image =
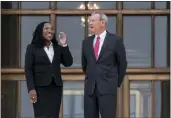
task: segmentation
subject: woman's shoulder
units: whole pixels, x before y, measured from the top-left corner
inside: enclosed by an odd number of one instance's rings
[[[34,48],[35,47],[34,44],[28,44],[27,47],[27,49]]]
[[[37,47],[33,44],[28,44],[27,46],[27,50],[34,51],[36,48]]]

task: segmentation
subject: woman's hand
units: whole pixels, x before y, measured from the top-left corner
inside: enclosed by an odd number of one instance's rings
[[[67,43],[66,34],[64,32],[60,32],[59,37],[59,42],[61,46],[67,45]]]
[[[35,90],[30,90],[29,94],[30,96],[30,100],[32,103],[36,103],[37,101],[37,94]]]

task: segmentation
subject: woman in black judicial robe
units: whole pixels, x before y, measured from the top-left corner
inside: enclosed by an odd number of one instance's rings
[[[31,102],[33,103],[34,113],[35,117],[38,118],[59,118],[59,114],[61,102],[62,97],[63,83],[61,76],[60,66],[61,62],[64,66],[68,67],[72,65],[73,61],[73,59],[68,47],[66,39],[66,34],[62,32],[61,33],[61,37],[59,40],[59,45],[55,37],[55,33],[52,26],[49,22],[42,22],[36,27],[31,44],[28,45],[27,48],[25,56],[25,74],[28,90],[30,97]]]

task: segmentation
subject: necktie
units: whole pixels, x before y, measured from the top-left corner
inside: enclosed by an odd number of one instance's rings
[[[100,42],[100,37],[98,36],[96,40],[96,42],[94,48],[94,52],[96,60],[98,59],[98,54]]]

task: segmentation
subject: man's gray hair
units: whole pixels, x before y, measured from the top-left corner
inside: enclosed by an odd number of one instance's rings
[[[107,15],[102,12],[98,11],[93,12],[91,15],[98,14],[100,15],[100,20],[105,20],[106,24],[108,23],[108,19]]]

